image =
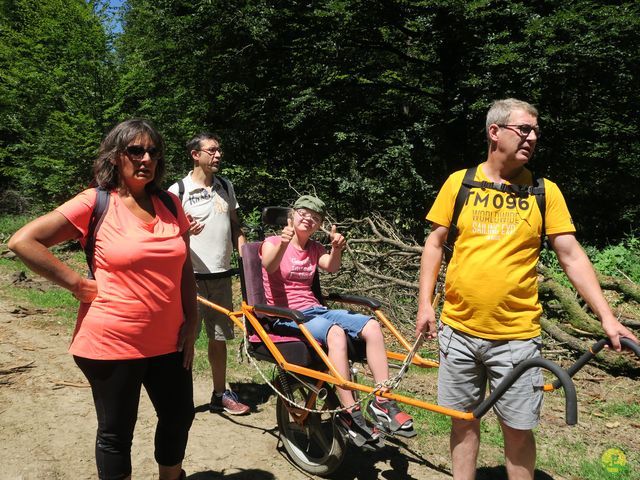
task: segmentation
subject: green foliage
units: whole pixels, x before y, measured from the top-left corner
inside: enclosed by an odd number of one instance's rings
[[[600,249],[589,246],[585,247],[585,251],[589,257],[597,271],[605,275],[617,277],[624,276],[636,283],[640,283],[640,239],[634,236],[628,235],[625,238],[616,244],[608,245]],[[550,249],[544,249],[541,253],[541,262],[550,269],[553,278],[566,286],[570,286],[567,278],[562,269],[554,252]]]
[[[360,217],[374,210],[393,217],[408,234],[419,237],[424,231],[424,216],[447,174],[485,160],[484,116],[492,99],[516,95],[539,106],[543,132],[532,168],[560,184],[582,238],[598,245],[618,242],[638,224],[640,212],[635,194],[639,178],[640,144],[635,137],[640,91],[637,87],[640,54],[640,3],[631,1],[503,2],[444,0],[367,2],[363,0],[299,2],[204,0],[129,0],[122,9],[123,33],[114,39],[103,1],[7,0],[0,11],[0,191],[12,187],[32,203],[57,203],[89,182],[91,162],[102,134],[113,121],[140,115],[154,120],[167,140],[168,184],[190,169],[183,146],[189,137],[202,130],[213,130],[222,137],[225,154],[223,174],[234,182],[244,211],[291,202],[298,192],[314,191],[325,200],[337,218]]]
[[[3,237],[7,238],[14,233],[20,228],[31,220],[30,216],[22,215],[0,215],[0,238]]]
[[[87,184],[90,177],[90,167],[106,123],[103,112],[111,101],[112,74],[110,70],[111,55],[108,49],[108,39],[99,17],[92,4],[81,0],[44,0],[37,2],[26,0],[11,0],[4,3],[0,15],[0,68],[2,81],[0,87],[0,193],[7,189],[18,190],[32,208],[61,201]]]
[[[640,283],[640,239],[636,237],[628,236],[618,244],[608,246],[594,253],[591,257],[595,267],[598,271],[606,275],[613,276],[619,276],[623,275],[636,283]]]
[[[482,161],[486,152],[483,123],[488,103],[497,96],[520,96],[540,105],[542,124],[547,130],[533,167],[559,182],[587,238],[603,239],[604,232],[621,234],[639,217],[632,195],[636,181],[637,144],[629,134],[639,97],[632,83],[636,79],[638,23],[638,6],[630,1],[616,6],[587,1],[564,4],[545,2],[538,4],[445,1],[407,2],[325,1],[284,5],[266,0],[241,4],[218,1],[181,2],[130,0],[119,50],[123,64],[119,111],[128,115],[153,115],[173,145],[180,145],[198,129],[215,129],[224,139],[228,172],[248,210],[271,204],[287,204],[297,192],[315,190],[339,217],[361,216],[373,210],[392,213],[411,234],[421,233],[423,216],[443,180],[452,171]],[[170,172],[184,171],[182,156],[175,147]],[[609,188],[622,182],[624,188]]]

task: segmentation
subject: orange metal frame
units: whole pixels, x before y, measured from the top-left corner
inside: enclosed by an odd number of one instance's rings
[[[463,412],[388,391],[382,391],[373,387],[350,381],[341,376],[324,351],[312,336],[304,324],[299,324],[300,329],[307,341],[327,367],[327,372],[323,372],[298,365],[288,362],[282,355],[277,346],[270,338],[255,314],[261,311],[243,301],[240,311],[232,311],[224,308],[199,296],[197,301],[227,316],[245,333],[245,327],[243,317],[249,321],[256,333],[274,358],[276,363],[284,370],[315,379],[319,381],[318,388],[325,382],[347,389],[360,391],[368,394],[373,393],[399,402],[450,416],[457,419],[472,420],[476,417],[470,412]],[[387,350],[387,358],[400,361],[405,361],[412,346],[393,325],[380,309],[372,309],[375,316],[389,331],[408,352],[404,354]],[[422,358],[417,353],[412,360],[411,364],[423,368],[438,368],[438,362]],[[295,421],[304,422],[305,412],[299,412],[301,418]],[[313,403],[314,399],[309,399],[309,403]]]

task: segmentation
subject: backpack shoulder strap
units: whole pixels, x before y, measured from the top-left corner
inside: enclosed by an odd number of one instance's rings
[[[444,248],[444,254],[445,262],[448,264],[452,256],[455,242],[457,238],[459,231],[457,224],[462,208],[468,200],[471,188],[488,188],[500,191],[513,193],[522,196],[534,195],[535,199],[542,217],[541,243],[544,244],[545,238],[546,197],[545,192],[544,177],[533,177],[533,186],[528,186],[516,185],[496,184],[489,182],[476,182],[475,178],[477,167],[466,170],[461,186],[456,197],[452,218]]]
[[[180,178],[177,182],[178,188],[178,196],[181,203],[183,202],[184,192],[185,194],[185,188],[184,181],[181,179]]]
[[[544,178],[542,177],[537,177],[533,176],[533,183],[534,187],[532,192],[535,197],[542,219],[541,238],[541,242],[544,243],[545,241],[546,229],[545,231],[546,209],[546,200]]]
[[[451,222],[446,240],[444,246],[444,252],[445,262],[448,264],[451,259],[455,242],[457,238],[459,229],[458,230],[457,223],[462,209],[469,197],[470,189],[475,186],[476,182],[474,181],[477,170],[477,166],[466,170],[462,183],[456,197]]]
[[[157,194],[159,198],[167,208],[173,215],[173,216],[177,218],[177,209],[176,205],[169,194],[164,190],[158,190]]]
[[[228,196],[229,194],[229,183],[227,180],[220,176],[217,176],[217,177]]]
[[[88,278],[94,279],[94,256],[95,250],[96,234],[104,218],[109,207],[110,196],[110,192],[100,187],[96,187],[96,199],[90,219],[86,239],[84,250],[88,268]]]

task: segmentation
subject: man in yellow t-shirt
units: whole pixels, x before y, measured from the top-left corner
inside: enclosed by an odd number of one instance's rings
[[[440,364],[438,384],[438,400],[441,405],[469,412],[484,399],[487,382],[492,390],[520,361],[540,355],[541,348],[539,320],[542,310],[539,302],[536,267],[539,257],[543,225],[542,215],[534,196],[517,196],[508,189],[472,188],[457,220],[458,234],[445,281],[445,299],[440,328],[437,332],[435,313],[431,305],[433,292],[452,218],[456,198],[466,171],[457,171],[447,179],[427,216],[433,227],[426,241],[421,263],[420,286],[416,333],[425,332],[428,338],[439,338]],[[486,161],[477,167],[474,181],[508,185],[533,185],[532,173],[524,167],[531,158],[540,134],[537,110],[531,104],[515,99],[494,101],[487,115],[486,128],[489,147]],[[545,207],[544,229],[569,279],[601,321],[604,332],[610,339],[615,350],[620,351],[620,336],[637,342],[637,338],[617,321],[604,298],[591,263],[575,238],[575,229],[562,194],[556,184],[544,179]],[[530,369],[510,388],[494,407],[503,431],[507,472],[510,480],[533,479],[536,451],[533,429],[539,422],[542,399],[543,378],[539,369]],[[480,438],[480,420],[471,421],[452,419],[450,444],[454,480],[474,479]]]

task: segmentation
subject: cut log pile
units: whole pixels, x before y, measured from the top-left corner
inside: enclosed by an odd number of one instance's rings
[[[338,224],[338,230],[348,238],[348,246],[343,258],[343,267],[339,273],[323,281],[324,288],[332,291],[372,297],[381,301],[384,309],[409,339],[413,339],[417,303],[419,267],[423,246],[413,239],[403,237],[394,225],[380,215],[375,215],[360,219],[349,219]],[[545,356],[566,366],[587,350],[591,345],[604,336],[599,321],[569,284],[565,276],[540,263],[538,267],[539,275],[539,293],[544,312],[541,322],[545,344],[544,351]],[[640,334],[640,286],[627,278],[599,275],[600,284],[614,312],[623,324],[632,330],[636,335]],[[605,349],[590,363],[610,373],[640,376],[640,363],[636,357],[630,354],[620,355]]]

